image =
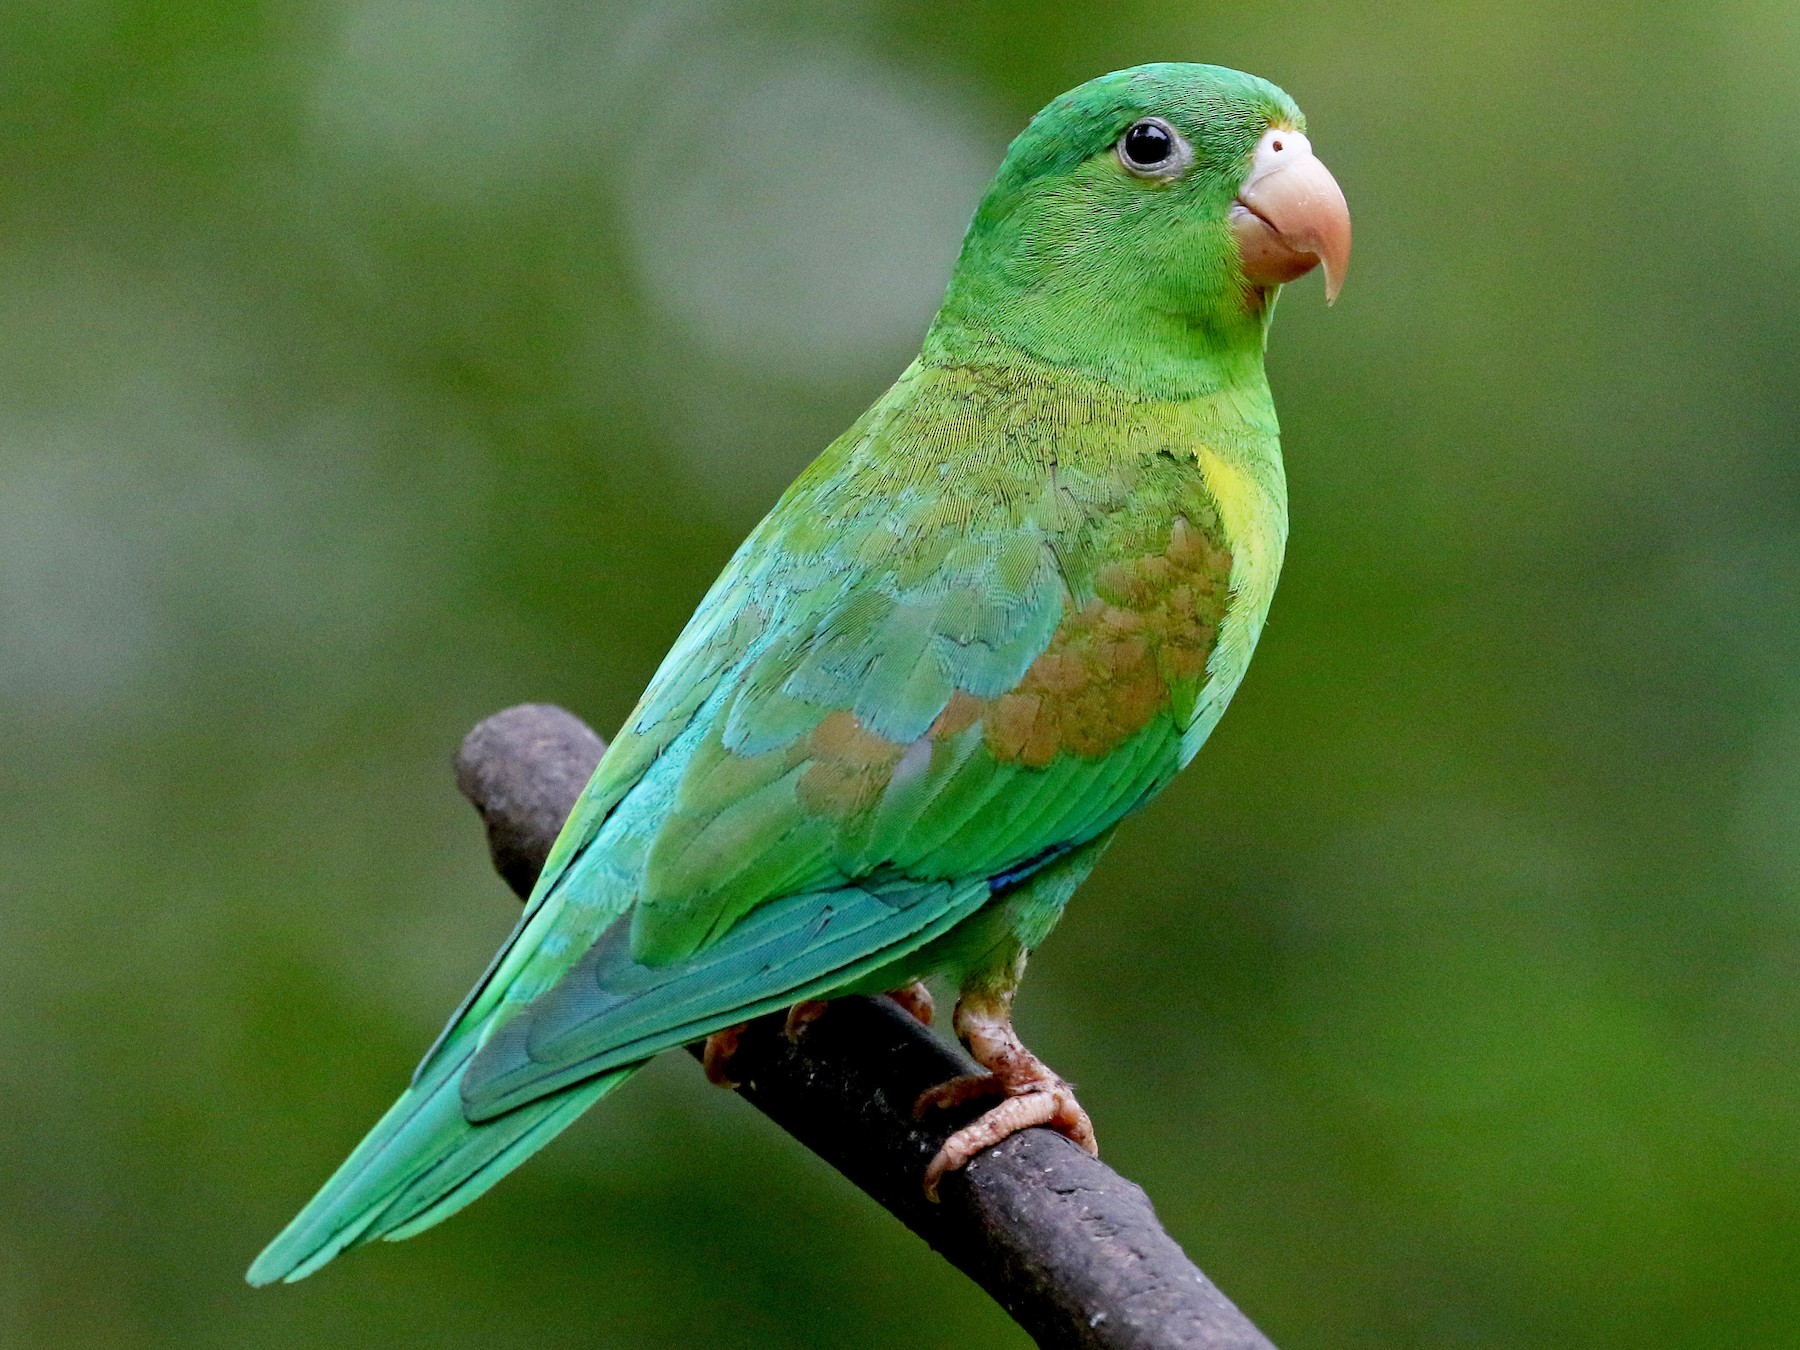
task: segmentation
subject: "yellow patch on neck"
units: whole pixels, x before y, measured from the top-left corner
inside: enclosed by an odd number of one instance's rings
[[[1230,581],[1231,597],[1208,668],[1209,676],[1183,740],[1182,757],[1184,764],[1206,739],[1244,676],[1272,602],[1285,550],[1287,527],[1286,492],[1278,456],[1265,465],[1230,456],[1202,444],[1197,456],[1209,491],[1217,505],[1233,557]]]

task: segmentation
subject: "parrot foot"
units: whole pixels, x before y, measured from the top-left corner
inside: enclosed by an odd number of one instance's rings
[[[933,1023],[935,1010],[933,997],[923,981],[915,980],[900,988],[892,991],[887,996],[922,1025],[929,1028]]]
[[[804,1000],[793,1005],[788,1011],[783,1030],[784,1036],[791,1042],[798,1042],[810,1025],[826,1012],[830,1005],[826,1000]]]
[[[743,1029],[742,1025],[713,1032],[706,1038],[702,1055],[702,1066],[708,1081],[716,1086],[724,1088],[737,1088],[740,1084],[730,1076],[730,1061],[737,1051]]]
[[[1010,999],[965,998],[957,1004],[954,1027],[974,1057],[989,1073],[957,1077],[924,1092],[914,1105],[916,1117],[932,1109],[951,1106],[996,1095],[1005,1099],[946,1140],[927,1168],[923,1184],[927,1198],[936,1202],[942,1177],[966,1165],[974,1156],[1022,1130],[1039,1126],[1051,1127],[1096,1157],[1098,1152],[1091,1120],[1077,1100],[1072,1087],[1021,1044],[1010,1023]]]
[[[740,1025],[712,1033],[706,1038],[702,1054],[703,1069],[709,1081],[716,1086],[734,1089],[742,1084],[731,1076],[730,1061],[738,1050],[744,1028]],[[924,1026],[930,1027],[933,1017],[933,998],[922,982],[914,981],[900,989],[891,992],[889,996]],[[827,1011],[830,1005],[827,1000],[802,1000],[789,1008],[782,1032],[789,1041],[797,1043],[804,1035],[808,1027]]]
[[[923,982],[916,980],[905,986],[890,992],[889,997],[924,1026],[929,1027],[932,1023],[934,1011],[933,998]],[[785,1021],[783,1033],[790,1042],[798,1042],[812,1023],[825,1013],[830,1006],[828,1000],[804,1000],[790,1007]]]

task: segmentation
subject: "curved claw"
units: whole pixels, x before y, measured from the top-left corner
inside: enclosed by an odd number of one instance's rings
[[[811,1024],[819,1019],[829,1008],[828,1000],[804,1000],[791,1006],[784,1021],[783,1034],[791,1042],[798,1042]]]
[[[743,1029],[741,1025],[715,1032],[707,1036],[702,1055],[702,1066],[708,1081],[719,1088],[734,1088],[740,1086],[739,1082],[730,1076],[730,1062],[738,1049]]]

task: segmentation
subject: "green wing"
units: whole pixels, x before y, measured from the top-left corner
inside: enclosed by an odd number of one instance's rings
[[[922,947],[987,904],[994,890],[1103,833],[1175,773],[1227,603],[1231,558],[1189,445],[1159,452],[1136,431],[1094,424],[1092,391],[1053,408],[1022,411],[991,391],[950,388],[920,400],[917,369],[801,477],[727,566],[606,755],[564,827],[516,930],[424,1060],[406,1094],[252,1269],[253,1281],[302,1277],[351,1244],[413,1235],[473,1199],[659,1050],[801,998],[827,995]],[[1134,438],[1129,456],[1111,452],[1111,441]]]
[[[652,685],[564,832],[519,938],[468,1016],[500,1023],[462,1080],[465,1105],[480,1115],[771,1007],[849,984],[862,971],[924,943],[986,898],[979,888],[1096,837],[1172,777],[1228,598],[1230,557],[1192,458],[1154,457],[1053,474],[1027,453],[995,458],[976,473],[940,475],[931,457],[898,455],[863,428],[814,465],[740,551]],[[735,974],[755,962],[752,917],[796,897],[854,897],[871,884],[899,902],[885,920],[745,985]],[[683,990],[664,1015],[616,1004],[600,951]]]

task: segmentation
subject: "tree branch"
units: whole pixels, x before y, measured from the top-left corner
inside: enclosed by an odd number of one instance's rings
[[[731,1064],[742,1096],[867,1193],[989,1293],[1041,1346],[1085,1350],[1275,1350],[1271,1343],[1196,1267],[1162,1229],[1143,1191],[1056,1133],[1038,1128],[1017,1134],[944,1179],[941,1204],[928,1203],[922,1192],[923,1168],[947,1135],[977,1112],[938,1112],[915,1122],[910,1104],[928,1087],[976,1066],[885,999],[840,999],[793,1044],[781,1032],[780,1016],[751,1023]],[[527,895],[557,832],[605,746],[581,720],[553,705],[520,705],[482,721],[467,737],[457,759],[458,786],[483,815],[496,868],[516,892]]]

